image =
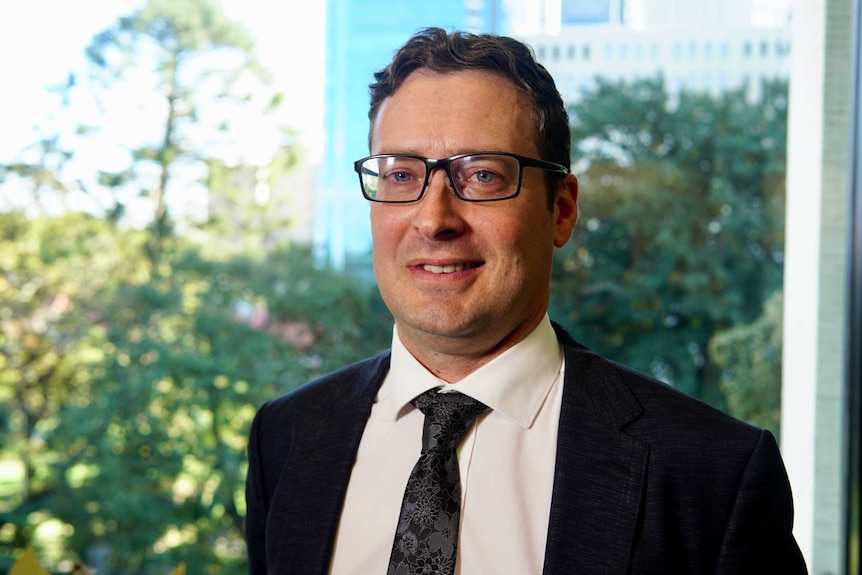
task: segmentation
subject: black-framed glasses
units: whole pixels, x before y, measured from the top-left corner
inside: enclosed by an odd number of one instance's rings
[[[359,177],[363,196],[370,201],[389,203],[403,203],[416,202],[422,198],[433,170],[439,167],[446,172],[452,189],[461,200],[472,202],[483,202],[504,200],[516,197],[520,191],[523,167],[533,167],[563,174],[570,173],[566,167],[558,164],[502,152],[475,152],[456,155],[445,159],[432,159],[414,155],[396,154],[373,155],[356,161],[353,166]]]

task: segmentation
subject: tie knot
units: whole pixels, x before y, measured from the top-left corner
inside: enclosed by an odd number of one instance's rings
[[[435,390],[430,390],[415,398],[412,403],[425,414],[425,426],[423,436],[423,450],[454,451],[458,442],[475,420],[487,407],[482,403],[470,397],[457,392],[440,393]]]

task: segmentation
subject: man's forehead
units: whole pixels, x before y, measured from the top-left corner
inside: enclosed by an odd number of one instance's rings
[[[516,83],[502,74],[491,70],[473,68],[454,70],[438,71],[427,68],[420,68],[415,70],[402,80],[391,95],[383,101],[389,100],[396,96],[406,88],[409,88],[416,84],[420,84],[425,87],[441,86],[455,82],[475,83],[486,82],[497,85],[500,89],[511,88],[516,95],[521,96]]]
[[[452,72],[437,72],[421,68],[409,75],[392,95],[382,101],[371,127],[371,142],[375,154],[384,152],[379,147],[382,138],[398,137],[398,146],[414,137],[420,145],[430,138],[443,140],[456,139],[455,146],[464,145],[465,149],[456,151],[513,151],[499,149],[501,138],[522,140],[533,131],[532,115],[528,99],[517,89],[513,82],[499,74],[482,70],[463,70]],[[476,141],[475,145],[460,141],[465,140]]]

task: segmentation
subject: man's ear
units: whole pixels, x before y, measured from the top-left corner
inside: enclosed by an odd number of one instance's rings
[[[578,182],[576,176],[572,174],[568,174],[558,189],[554,205],[555,226],[554,235],[554,245],[559,248],[565,245],[570,238],[578,218]]]

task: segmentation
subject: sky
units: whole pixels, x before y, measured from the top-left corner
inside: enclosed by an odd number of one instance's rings
[[[71,71],[81,72],[84,68],[84,50],[93,35],[110,26],[121,16],[128,14],[143,4],[142,0],[5,0],[0,6],[0,61],[4,87],[0,92],[0,161],[7,160],[34,139],[33,126],[45,121],[46,114],[56,106],[56,99],[46,92],[46,87],[60,85]],[[322,145],[323,58],[325,2],[292,0],[277,2],[262,0],[221,0],[228,16],[243,23],[256,41],[259,57],[275,74],[287,93],[284,115],[285,122],[300,131],[307,146],[316,148]],[[302,89],[298,90],[288,84],[289,77],[304,78]]]

